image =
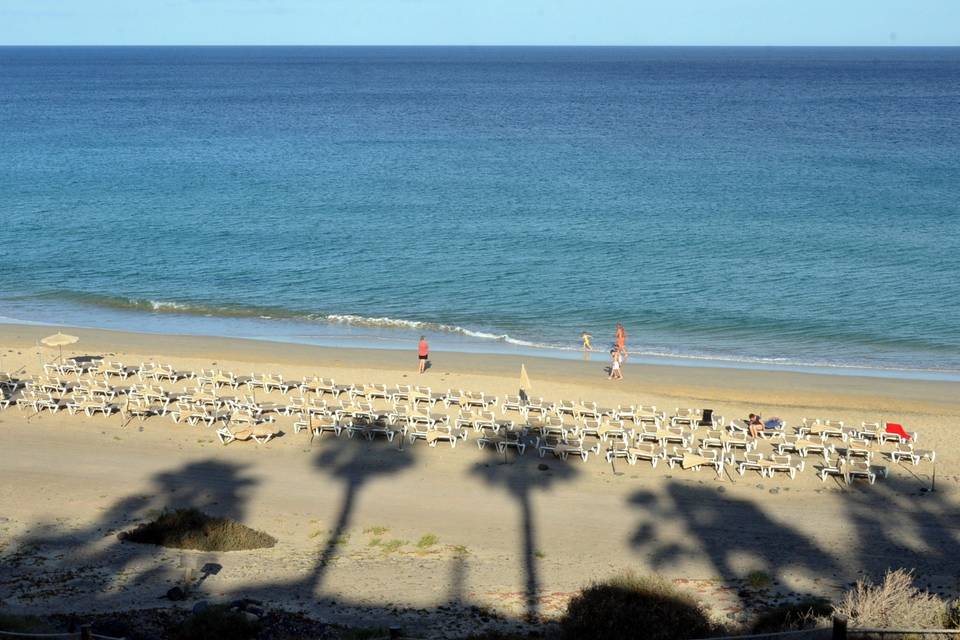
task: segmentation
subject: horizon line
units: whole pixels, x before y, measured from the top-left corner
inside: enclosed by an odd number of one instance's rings
[[[49,48],[58,47],[89,48],[101,47],[132,48],[144,47],[165,48],[191,47],[206,48],[247,47],[270,48],[292,47],[305,48],[490,48],[621,48],[708,48],[797,49],[801,48],[842,49],[882,49],[960,48],[960,44],[904,44],[896,43],[874,44],[435,44],[274,44],[252,43],[168,43],[164,44],[150,43],[131,44],[127,43],[50,43],[14,44],[0,43],[0,48]]]

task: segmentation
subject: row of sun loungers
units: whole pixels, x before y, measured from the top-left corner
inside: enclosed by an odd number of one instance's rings
[[[479,448],[491,447],[502,453],[513,447],[521,456],[530,445],[542,456],[550,454],[559,458],[604,456],[609,463],[622,458],[632,465],[640,461],[696,469],[710,467],[720,475],[727,466],[741,474],[754,470],[767,477],[781,472],[795,478],[811,454],[823,457],[818,477],[841,476],[847,481],[860,476],[872,482],[887,469],[873,464],[874,456],[886,455],[893,463],[935,461],[935,452],[915,449],[917,434],[905,432],[900,425],[868,421],[855,428],[834,419],[803,419],[790,435],[784,422],[752,439],[745,421],[728,421],[708,409],[676,408],[671,415],[650,405],[620,405],[606,409],[592,402],[563,400],[555,404],[508,394],[501,399],[483,393],[449,389],[441,393],[424,386],[368,384],[339,386],[332,378],[310,377],[294,383],[272,373],[241,376],[220,370],[178,371],[171,366],[146,363],[134,368],[112,361],[70,362],[46,368],[49,375],[22,380],[0,373],[0,407],[15,406],[41,411],[110,415],[118,412],[124,420],[169,415],[174,422],[215,427],[222,443],[250,439],[264,444],[278,433],[274,423],[277,415],[295,416],[294,432],[308,430],[317,438],[327,433],[372,439],[380,435],[392,442],[398,435],[411,443],[422,439],[431,446],[464,442],[472,430]],[[297,389],[300,393],[282,402],[257,401],[255,390],[286,395]],[[191,381],[181,392],[165,390],[160,383]],[[756,451],[759,442],[765,439],[773,450],[767,457]],[[137,379],[128,386],[111,386],[110,378]],[[891,452],[876,448],[889,443],[896,445]],[[236,395],[221,395],[224,389],[235,391]]]

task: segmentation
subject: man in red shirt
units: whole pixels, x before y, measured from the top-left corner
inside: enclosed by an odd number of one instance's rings
[[[427,342],[425,336],[421,336],[419,342],[418,348],[419,370],[420,375],[425,372],[429,351],[429,347]]]

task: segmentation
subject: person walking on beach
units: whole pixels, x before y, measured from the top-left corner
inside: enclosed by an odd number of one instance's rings
[[[615,343],[617,351],[625,356],[626,351],[625,349],[626,333],[624,328],[621,323],[617,322],[616,325],[616,332]]]
[[[418,347],[419,373],[423,374],[425,371],[428,359],[429,351],[429,346],[426,340],[425,336],[420,336]]]
[[[617,349],[613,349],[610,351],[611,357],[610,373],[608,379],[613,380],[622,380],[623,376],[621,370],[621,358],[620,353]]]
[[[582,332],[580,337],[582,341],[583,352],[587,352],[592,351],[591,341],[593,336],[586,331]]]

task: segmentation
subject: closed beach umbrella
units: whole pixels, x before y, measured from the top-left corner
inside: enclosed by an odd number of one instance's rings
[[[524,364],[521,365],[520,380],[520,386],[521,394],[526,395],[526,393],[533,389]],[[523,397],[524,401],[526,400],[526,397]]]
[[[73,344],[79,341],[78,337],[59,332],[55,334],[44,338],[40,342],[46,346],[59,347],[59,354],[60,360],[62,363],[62,346]]]

